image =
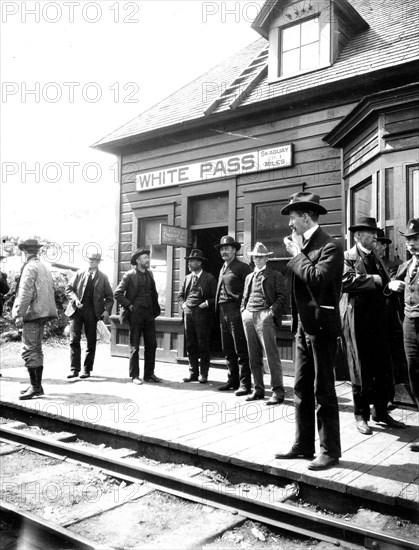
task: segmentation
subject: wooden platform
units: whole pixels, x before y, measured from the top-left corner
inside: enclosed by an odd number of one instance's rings
[[[128,359],[110,357],[108,347],[101,345],[98,349],[93,376],[86,380],[67,380],[68,366],[57,362],[54,356],[46,354],[44,377],[45,396],[27,401],[18,401],[18,392],[28,381],[26,369],[22,367],[3,369],[0,381],[1,401],[18,408],[23,408],[76,423],[97,426],[114,433],[122,432],[138,439],[244,466],[320,487],[325,487],[341,493],[346,493],[396,506],[419,509],[419,454],[409,451],[409,443],[419,438],[418,413],[404,409],[396,409],[391,413],[393,417],[406,423],[408,427],[404,430],[393,430],[371,422],[373,436],[362,436],[355,428],[350,383],[338,382],[336,386],[340,408],[342,458],[338,466],[324,472],[309,472],[306,460],[275,460],[274,453],[280,450],[288,450],[293,443],[294,431],[293,379],[285,377],[286,399],[283,405],[269,407],[262,401],[247,403],[244,397],[238,398],[231,392],[218,392],[217,387],[226,380],[226,370],[211,368],[208,384],[186,384],[181,381],[188,372],[186,366],[169,363],[156,363],[156,374],[164,379],[164,384],[145,384],[137,387],[128,379]]]

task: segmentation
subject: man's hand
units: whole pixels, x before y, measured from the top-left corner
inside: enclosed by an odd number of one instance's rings
[[[388,283],[388,288],[393,291],[396,292],[403,292],[405,287],[405,285],[404,281],[394,280],[395,281],[390,281],[389,285]]]
[[[382,279],[380,275],[375,274],[373,275],[374,281],[374,283],[378,286],[382,286]]]
[[[292,256],[294,257],[298,255],[301,251],[300,245],[292,239],[288,237],[284,237],[284,243],[286,247],[287,252]]]
[[[105,310],[102,315],[102,320],[103,318],[104,323],[108,323],[109,321],[110,316],[108,311],[106,310]]]
[[[208,304],[206,301],[200,304],[199,305],[198,307],[202,309],[208,308]]]
[[[74,305],[75,305],[77,309],[82,309],[83,307],[83,305],[80,300],[76,299],[74,303]]]
[[[16,327],[18,328],[22,328],[23,326],[23,317],[21,316],[19,316],[15,318],[14,322]]]
[[[187,303],[183,302],[181,307],[183,308],[181,309],[185,309],[186,308],[186,304]]]

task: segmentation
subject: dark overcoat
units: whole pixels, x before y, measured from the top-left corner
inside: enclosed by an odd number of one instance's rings
[[[129,306],[132,305],[138,293],[138,279],[136,273],[138,268],[134,268],[125,273],[122,278],[115,291],[114,295],[117,302],[121,307],[120,316],[120,322],[123,323],[128,322],[130,314]],[[161,310],[158,301],[158,295],[153,275],[151,271],[147,270],[151,280],[151,293],[153,312],[155,318],[160,314]]]
[[[393,370],[391,356],[391,338],[389,305],[383,291],[389,280],[388,274],[379,257],[372,251],[372,256],[383,282],[382,287],[377,286],[374,281],[374,275],[367,272],[368,258],[356,245],[345,253],[344,272],[342,282],[342,297],[340,303],[340,309],[344,339],[345,339],[347,360],[352,383],[361,386],[363,394],[372,394],[377,383],[373,381],[379,377],[379,383],[380,391],[391,394],[393,385]],[[382,394],[383,399],[391,397]]]

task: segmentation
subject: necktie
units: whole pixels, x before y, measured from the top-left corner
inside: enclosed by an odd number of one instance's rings
[[[198,278],[196,275],[193,275],[192,278],[192,287],[194,287],[196,285]]]
[[[418,272],[419,268],[419,261],[415,261],[417,262],[415,263],[413,269],[411,273],[410,280],[410,282],[413,282]]]

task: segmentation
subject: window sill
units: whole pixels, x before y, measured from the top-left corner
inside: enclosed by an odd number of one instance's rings
[[[330,63],[324,64],[322,65],[312,69],[304,71],[300,71],[289,75],[285,75],[271,80],[268,80],[268,84],[273,84],[296,78],[300,76],[316,72],[332,66],[332,63],[328,62]]]

